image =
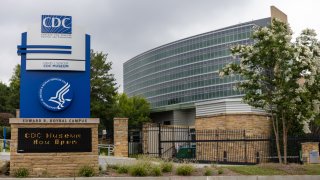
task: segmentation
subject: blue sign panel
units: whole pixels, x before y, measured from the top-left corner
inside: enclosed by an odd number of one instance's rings
[[[41,32],[44,33],[52,33],[67,34],[71,34],[72,32],[72,18],[71,16],[67,16],[49,15],[42,15]]]
[[[70,31],[64,31],[64,33],[69,32],[74,34],[71,36],[64,36],[60,37],[55,35],[53,37],[43,36],[44,31],[39,32],[39,26],[34,26],[35,29],[28,32],[22,33],[21,45],[18,46],[18,53],[21,57],[20,101],[20,118],[90,118],[90,36],[81,32],[80,30],[76,29],[72,32],[70,28]],[[42,20],[41,24],[45,23],[46,26],[52,25],[56,26],[60,25],[64,28],[71,27],[68,23],[72,16],[42,16]],[[83,59],[74,59],[76,53],[83,54]],[[72,50],[76,45],[80,47],[68,55],[65,53]],[[61,68],[66,65],[66,61],[68,66],[72,66],[72,68]],[[50,31],[54,33],[59,31]],[[50,69],[46,68],[50,65]],[[27,58],[28,55],[32,58]],[[33,50],[38,48],[40,50]]]

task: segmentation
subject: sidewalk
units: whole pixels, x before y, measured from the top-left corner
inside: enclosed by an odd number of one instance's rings
[[[93,180],[319,180],[320,176],[318,175],[299,175],[295,176],[182,176],[160,177],[91,177],[59,178],[1,178],[1,180],[19,180],[23,179],[32,180],[88,180],[86,179]]]

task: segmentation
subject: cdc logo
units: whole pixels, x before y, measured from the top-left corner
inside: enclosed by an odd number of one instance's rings
[[[67,34],[71,34],[72,32],[72,18],[71,16],[67,16],[49,15],[42,15],[42,19],[41,32],[44,33],[52,33]]]
[[[40,103],[47,109],[53,111],[61,111],[67,108],[71,103],[73,95],[73,92],[69,83],[59,78],[51,78],[42,83],[42,84],[39,91],[39,95]]]

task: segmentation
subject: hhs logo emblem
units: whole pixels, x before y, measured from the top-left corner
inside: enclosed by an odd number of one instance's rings
[[[72,32],[72,18],[71,16],[67,16],[49,15],[42,15],[42,22],[41,29],[41,33],[52,33],[67,34],[71,34]]]
[[[69,83],[59,78],[51,78],[43,83],[40,88],[39,95],[40,103],[47,109],[53,111],[61,111],[65,109],[70,105],[72,100],[73,94],[71,87]]]

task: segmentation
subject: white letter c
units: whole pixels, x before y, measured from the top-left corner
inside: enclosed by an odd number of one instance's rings
[[[42,24],[44,25],[42,26],[49,28],[47,27],[51,27],[46,24],[46,20],[50,18],[51,17],[45,17],[43,20]]]

